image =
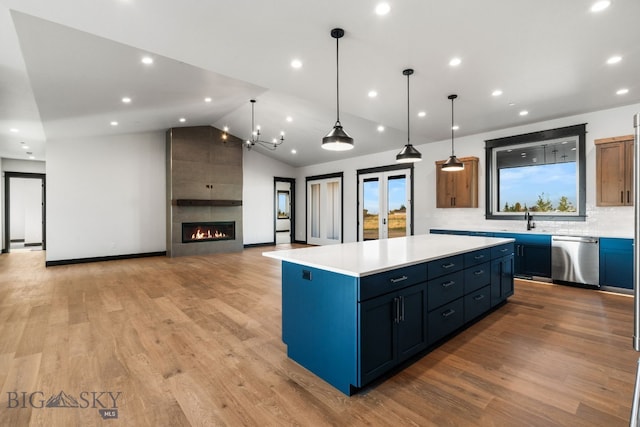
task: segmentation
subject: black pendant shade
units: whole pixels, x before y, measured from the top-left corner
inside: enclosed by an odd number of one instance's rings
[[[442,166],[442,169],[446,171],[458,171],[464,169],[464,164],[455,156],[454,151],[454,112],[453,105],[454,101],[457,97],[457,95],[453,94],[448,96],[451,101],[451,118],[451,150],[452,148],[451,156],[447,160]]]
[[[344,29],[336,28],[331,31],[331,37],[336,38],[336,103],[337,119],[335,124],[331,131],[322,139],[322,148],[327,150],[336,151],[344,151],[352,149],[354,146],[354,141],[343,128],[340,122],[339,115],[339,39],[344,36]]]
[[[420,152],[410,143],[410,114],[409,91],[409,76],[414,73],[414,69],[403,69],[403,75],[407,76],[407,144],[403,148],[396,156],[396,163],[411,163],[418,162],[422,160],[422,156]]]

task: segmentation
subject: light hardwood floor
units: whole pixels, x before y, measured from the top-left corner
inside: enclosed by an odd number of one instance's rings
[[[274,248],[252,248],[241,253],[169,259],[160,257],[44,268],[44,251],[0,255],[0,426],[199,426],[203,425],[254,426],[390,425],[441,426],[473,425],[488,426],[622,426],[628,424],[638,354],[632,350],[633,301],[631,297],[575,288],[520,281],[508,303],[400,372],[365,389],[350,399],[286,357],[286,349],[281,340],[281,294],[279,261],[262,257],[260,252]],[[29,403],[30,392],[34,406],[62,391],[86,408],[33,408]],[[115,397],[119,418],[104,421],[98,411],[101,404],[110,409]]]

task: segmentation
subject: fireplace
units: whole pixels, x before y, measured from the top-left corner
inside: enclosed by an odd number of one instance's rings
[[[231,240],[235,240],[235,221],[227,221],[225,222],[194,222],[182,223],[182,243],[208,242],[212,241]]]

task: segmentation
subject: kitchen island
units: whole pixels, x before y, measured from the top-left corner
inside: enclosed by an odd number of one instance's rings
[[[436,346],[452,334],[505,301],[513,292],[513,239],[482,237],[438,235],[422,235],[407,237],[267,252],[262,255],[282,260],[282,330],[288,356],[344,393],[349,395],[407,360]]]

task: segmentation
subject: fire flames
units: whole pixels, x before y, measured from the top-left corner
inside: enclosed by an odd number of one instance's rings
[[[224,233],[214,229],[213,233],[212,234],[211,229],[207,229],[205,233],[199,228],[197,228],[195,232],[191,235],[191,239],[193,240],[214,239],[226,238],[227,234]]]

